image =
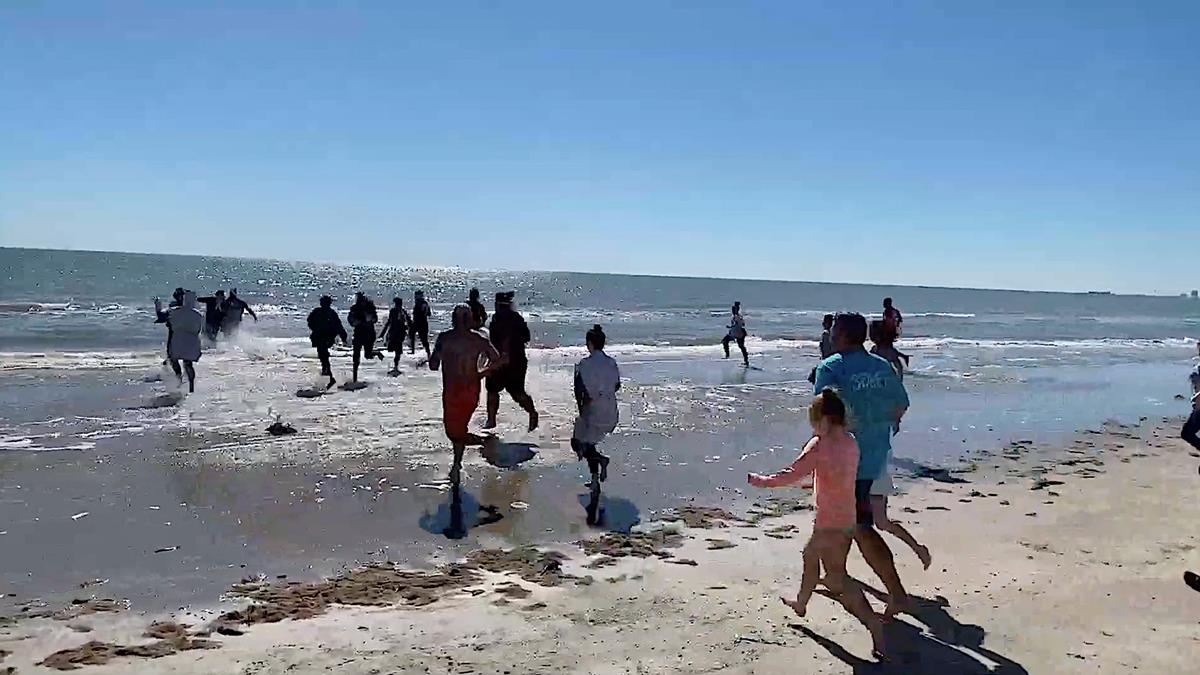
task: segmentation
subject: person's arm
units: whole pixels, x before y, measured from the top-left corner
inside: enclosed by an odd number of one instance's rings
[[[155,323],[165,323],[168,317],[168,313],[162,309],[162,304],[160,299],[156,297],[154,300],[154,305],[156,318]]]
[[[837,384],[836,376],[828,363],[822,361],[816,368],[814,378],[814,393],[819,393],[826,388],[832,387],[836,388]]]
[[[504,357],[500,354],[487,338],[474,333],[483,343],[487,360],[487,364],[484,369],[479,372],[479,377],[483,378],[489,375],[504,365],[505,361]]]
[[[1181,432],[1181,438],[1200,451],[1200,405],[1197,405],[1184,425]]]
[[[441,352],[443,348],[444,339],[442,334],[439,334],[435,341],[434,348],[431,353],[428,360],[428,364],[431,371],[439,371],[441,364]]]
[[[343,344],[349,343],[348,336],[344,326],[341,321],[340,316],[339,318],[335,312],[332,317],[336,323],[337,335],[341,340]]]
[[[385,339],[388,330],[392,323],[391,318],[391,313],[389,316],[381,330],[379,337],[381,339]]]
[[[799,482],[815,471],[819,446],[818,437],[813,437],[806,445],[803,451],[793,464],[774,474],[767,475],[748,473],[748,483],[753,486],[763,488],[769,488],[786,486]]]
[[[578,410],[581,415],[590,399],[583,381],[581,374],[576,365],[574,376],[574,395],[577,405]]]
[[[616,378],[615,391],[621,391],[621,384],[619,366],[616,366],[614,362],[614,368],[616,372]]]
[[[908,409],[910,404],[910,400],[905,387],[893,368],[887,375],[887,385],[893,396],[895,402],[894,421],[898,424]]]
[[[244,301],[242,301],[242,305],[246,312],[257,322],[257,317],[255,313],[249,305]]]
[[[520,325],[518,333],[519,340],[521,344],[528,344],[531,340],[531,333],[525,320],[521,317],[520,321]]]

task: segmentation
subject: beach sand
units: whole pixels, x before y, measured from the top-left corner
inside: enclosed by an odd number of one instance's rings
[[[888,539],[916,607],[887,626],[891,661],[872,664],[867,631],[827,598],[814,596],[806,619],[798,619],[777,599],[798,587],[800,549],[811,527],[811,511],[801,510],[751,523],[694,517],[678,542],[630,540],[607,534],[607,554],[588,555],[578,546],[562,546],[562,562],[550,553],[486,557],[418,579],[391,568],[346,576],[322,586],[296,584],[271,592],[256,584],[238,589],[265,601],[264,607],[313,618],[241,625],[254,611],[211,623],[234,604],[208,612],[161,617],[78,606],[53,618],[21,618],[0,628],[0,672],[53,672],[37,664],[56,652],[99,640],[89,651],[108,664],[83,666],[87,673],[543,673],[1063,673],[1195,673],[1200,646],[1200,595],[1182,584],[1182,571],[1200,568],[1200,507],[1196,453],[1176,438],[1173,420],[1083,433],[1066,447],[1042,450],[1018,443],[979,459],[976,471],[919,482],[892,500],[890,512],[934,552],[934,563],[927,572],[899,541]],[[881,586],[853,551],[849,571],[872,588]],[[192,626],[183,630],[159,623],[145,636],[152,622],[166,619]],[[763,492],[761,498],[799,496],[789,491]],[[114,645],[141,645],[121,656]],[[338,601],[378,603],[347,607]],[[195,636],[205,626],[215,634]]]

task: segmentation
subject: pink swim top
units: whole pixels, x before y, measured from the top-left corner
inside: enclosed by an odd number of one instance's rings
[[[851,529],[855,523],[855,484],[859,455],[859,449],[853,436],[847,432],[823,438],[816,435],[808,442],[800,456],[790,466],[775,474],[764,476],[751,474],[750,483],[758,487],[777,487],[789,485],[799,482],[810,474],[814,474],[815,528]]]

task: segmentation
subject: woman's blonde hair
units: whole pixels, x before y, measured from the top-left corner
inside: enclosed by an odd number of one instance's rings
[[[817,394],[813,399],[809,408],[809,415],[810,423],[815,425],[823,418],[828,418],[835,424],[845,427],[847,414],[846,406],[835,389],[827,387]]]

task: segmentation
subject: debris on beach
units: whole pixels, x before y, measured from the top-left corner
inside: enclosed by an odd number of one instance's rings
[[[92,598],[75,598],[67,606],[56,609],[51,609],[42,604],[37,606],[28,604],[22,607],[18,618],[43,618],[62,621],[69,621],[85,615],[101,613],[114,613],[126,610],[129,606],[128,601],[94,597]]]
[[[252,579],[245,580],[231,589],[230,595],[251,599],[255,603],[243,609],[224,613],[208,627],[219,634],[229,627],[244,624],[273,623],[287,619],[306,619],[322,614],[332,605],[385,606],[401,601],[411,606],[423,606],[436,602],[442,594],[476,584],[480,581],[479,575],[467,566],[451,565],[440,571],[430,572],[403,570],[390,563],[380,563],[353,570],[338,577],[315,583],[286,583],[270,584]]]
[[[561,563],[567,558],[563,554],[551,551],[542,551],[532,546],[524,546],[509,550],[489,549],[475,551],[467,555],[467,566],[495,573],[513,573],[524,580],[544,586],[560,586],[563,581],[574,577],[562,572]]]
[[[793,499],[781,497],[769,497],[762,501],[755,502],[748,512],[744,522],[751,524],[757,524],[765,519],[781,517],[802,511],[810,510],[813,508],[811,504]]]
[[[291,424],[285,423],[279,420],[277,420],[265,429],[271,436],[281,436],[295,434],[298,432]]]
[[[720,550],[732,548],[737,546],[737,544],[731,541],[723,539],[711,539],[705,539],[708,543],[708,550]]]
[[[948,469],[917,464],[913,470],[913,475],[918,478],[931,479],[937,482],[946,483],[967,483],[968,481],[953,475],[953,473]]]
[[[1040,478],[1035,481],[1030,490],[1041,490],[1049,487],[1066,484],[1062,481],[1050,479]]]
[[[682,520],[687,527],[700,529],[725,528],[728,522],[744,522],[742,518],[735,516],[723,508],[690,505],[668,508],[663,514],[665,520]]]
[[[683,536],[660,532],[651,534],[635,534],[607,533],[596,539],[584,540],[578,543],[587,555],[605,555],[613,558],[630,557],[646,558],[650,557],[669,558],[673,555],[664,549],[682,546]]]
[[[184,651],[199,649],[211,649],[219,647],[219,643],[192,637],[185,631],[147,644],[135,645],[121,645],[97,641],[90,641],[78,647],[61,650],[50,655],[37,665],[58,670],[74,670],[86,665],[103,665],[118,657],[133,657],[157,659]]]

